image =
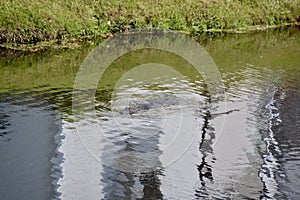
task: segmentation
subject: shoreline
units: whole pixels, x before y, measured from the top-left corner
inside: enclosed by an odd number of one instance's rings
[[[43,41],[32,43],[0,43],[0,51],[19,51],[31,53],[34,53],[49,49],[56,50],[70,49],[74,49],[79,48],[87,44],[92,45],[96,45],[100,42],[113,36],[112,34],[108,35],[94,35],[82,37],[77,37],[65,39],[64,40],[60,39],[56,39]],[[264,26],[254,26],[242,29],[214,30],[209,30],[201,32],[197,34],[191,33],[190,32],[178,31],[185,34],[190,35],[193,37],[197,37],[198,35],[207,34],[246,34],[257,33],[266,31],[270,30],[291,28],[300,27],[300,23],[296,23],[294,24],[289,24],[268,26],[262,27]],[[169,29],[165,31],[170,31]]]

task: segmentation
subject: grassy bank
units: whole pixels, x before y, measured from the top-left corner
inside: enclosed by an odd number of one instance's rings
[[[0,43],[16,43],[20,44],[35,43],[40,41],[67,40],[90,37],[105,37],[115,33],[138,28],[153,27],[188,32],[194,34],[207,31],[236,32],[278,26],[292,25],[300,23],[300,5],[299,0],[191,0],[132,0],[128,1],[110,0],[67,0],[63,1],[47,0],[10,0],[10,1],[0,1]]]

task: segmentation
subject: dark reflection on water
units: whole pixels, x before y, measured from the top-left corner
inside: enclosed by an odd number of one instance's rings
[[[211,154],[213,153],[212,144],[213,139],[215,139],[214,136],[213,128],[210,126],[209,122],[211,119],[211,113],[208,111],[204,116],[204,122],[201,134],[201,139],[199,147],[199,150],[203,155],[201,162],[198,166],[199,176],[201,183],[202,186],[205,186],[205,179],[212,181],[213,181],[212,171],[212,167],[207,161],[207,157]],[[209,139],[208,137],[209,134]]]
[[[96,109],[95,113],[87,113],[85,118],[78,120],[72,116],[72,89],[76,74],[82,61],[91,49],[87,49],[58,52],[46,52],[40,55],[31,55],[0,61],[0,199],[7,199],[138,199],[299,199],[300,177],[300,108],[299,104],[300,100],[300,35],[299,30],[290,29],[286,30],[246,35],[229,35],[225,37],[200,40],[219,67],[225,85],[227,105],[222,101],[212,101],[201,76],[196,79],[169,73],[167,68],[162,74],[170,74],[169,78],[157,75],[157,79],[144,82],[148,77],[139,76],[141,80],[130,78],[130,73],[116,87],[121,89],[114,93],[110,80],[115,78],[114,73],[106,74],[105,83],[98,88],[95,101]],[[186,124],[180,133],[187,135],[173,144],[174,150],[182,148],[189,142],[183,139],[191,137],[195,127],[199,126],[191,143],[183,155],[170,164],[168,158],[170,152],[167,146],[178,129],[180,123]],[[128,112],[130,106],[134,112]],[[117,65],[112,70],[119,70]],[[225,116],[225,124],[221,121]]]
[[[1,94],[0,107],[0,112],[1,118],[0,125],[1,129],[0,136],[0,148],[1,156],[0,169],[1,167],[0,175],[1,179],[0,184],[0,189],[1,199],[48,199],[59,194],[55,192],[55,185],[52,184],[52,181],[61,178],[61,168],[55,164],[62,162],[62,153],[56,151],[57,146],[62,139],[59,135],[61,131],[61,123],[60,116],[51,103],[44,100],[40,99],[40,95],[33,92],[23,94],[13,95],[7,93]]]
[[[103,169],[103,178],[102,180],[105,184],[103,191],[104,195],[104,199],[163,199],[163,195],[160,190],[160,181],[158,175],[162,175],[160,171],[153,171],[146,173],[142,173],[138,175],[136,174],[123,172],[104,166]]]
[[[274,134],[274,137],[278,143],[277,145],[280,151],[280,154],[274,153],[278,160],[281,165],[281,169],[284,175],[276,173],[276,180],[278,180],[278,187],[284,196],[293,199],[299,198],[300,194],[299,190],[300,186],[300,159],[299,155],[300,149],[300,136],[299,132],[300,128],[300,109],[299,105],[300,95],[300,80],[299,82],[300,73],[299,68],[290,74],[287,78],[277,89],[274,95],[274,100],[273,104],[274,108],[274,115],[277,115],[278,120],[272,122],[272,130]],[[272,152],[277,149],[271,149]]]

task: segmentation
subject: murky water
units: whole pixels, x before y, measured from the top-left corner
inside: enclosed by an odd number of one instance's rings
[[[125,61],[115,62],[103,76],[103,80],[98,86],[94,101],[96,110],[92,112],[87,111],[82,119],[72,115],[72,98],[73,86],[79,67],[93,47],[57,52],[44,52],[37,55],[26,55],[16,54],[1,58],[0,66],[0,199],[196,199],[300,199],[300,103],[300,32],[297,28],[244,35],[230,35],[223,37],[205,37],[198,40],[214,60],[220,71],[225,88],[226,99],[212,99],[202,77],[195,76],[186,64],[177,59],[173,66],[151,63],[130,69],[126,66],[118,64]],[[130,55],[124,58],[128,65],[134,61]],[[87,108],[89,102],[82,102]],[[148,52],[136,52],[140,55]],[[122,74],[120,80],[116,74]]]

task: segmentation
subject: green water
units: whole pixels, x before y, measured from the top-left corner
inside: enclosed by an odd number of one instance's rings
[[[247,198],[286,198],[295,199],[299,198],[300,176],[299,178],[300,150],[300,105],[300,32],[298,27],[247,34],[237,34],[219,36],[203,35],[196,39],[210,55],[219,69],[225,89],[226,99],[211,102],[204,80],[195,73],[183,60],[161,51],[155,53],[145,50],[120,58],[106,71],[96,93],[96,116],[89,116],[86,120],[77,124],[72,113],[72,93],[77,73],[86,56],[94,49],[92,45],[73,50],[49,51],[31,54],[12,52],[0,58],[0,168],[0,193],[7,199],[25,198],[30,199],[43,199],[53,197],[68,199],[79,197],[115,199],[153,198],[158,199]],[[164,153],[162,137],[168,141],[168,132],[179,123],[176,118],[179,112],[183,115],[190,127],[196,126],[193,120],[200,119],[200,128],[186,153],[170,166],[165,166],[163,160]],[[111,162],[107,155],[116,160],[121,159],[116,150],[129,143],[134,151],[159,149],[159,156],[145,159],[158,163],[159,169],[145,173],[123,172],[107,166],[104,162]],[[142,60],[135,59],[146,57],[150,54],[154,58],[158,58],[157,63],[168,64],[182,74],[177,74],[163,65],[149,65],[157,79],[147,79],[149,74],[143,74],[143,67],[132,69],[132,65],[142,64]],[[154,138],[150,137],[146,140],[125,135],[114,124],[121,124],[126,132],[147,133],[159,127],[167,117],[171,119],[166,123],[165,133]],[[144,105],[164,105],[150,107],[130,115],[121,115],[122,111],[127,108],[122,100],[129,93],[131,101],[127,106]],[[85,145],[97,146],[97,141],[103,145],[102,159],[98,163],[82,145],[80,141]],[[94,126],[99,125],[105,130],[110,142],[98,141],[91,128],[85,125],[90,123]],[[95,137],[94,141],[87,140],[87,136],[79,137],[75,130],[79,126],[81,131],[91,134],[88,138]],[[171,87],[175,88],[177,99],[169,100]],[[113,90],[123,85],[127,87],[114,97]],[[223,107],[226,102],[226,110],[218,111],[218,107]],[[142,74],[139,78],[130,75],[137,73]],[[206,105],[216,103],[214,109]],[[131,164],[126,167],[135,169]],[[181,111],[177,106],[180,101]],[[221,121],[225,116],[225,124]],[[111,107],[113,100],[115,107]],[[185,131],[190,131],[188,126]]]

